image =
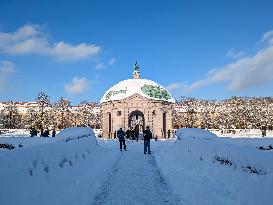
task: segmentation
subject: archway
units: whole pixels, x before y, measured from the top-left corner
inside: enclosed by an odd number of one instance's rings
[[[145,120],[144,115],[141,111],[137,110],[136,110],[132,112],[131,112],[128,119],[128,128],[130,128],[130,127],[135,130],[140,131],[144,130],[145,128]]]

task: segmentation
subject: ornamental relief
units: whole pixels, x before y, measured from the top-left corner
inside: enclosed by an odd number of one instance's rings
[[[110,91],[106,94],[106,97],[105,95],[106,100],[108,100],[113,96],[117,95],[118,94],[126,94],[127,90],[127,88],[124,90]]]
[[[141,87],[141,89],[144,93],[150,97],[158,99],[162,99],[167,100],[171,99],[171,96],[170,95],[165,89],[158,86],[149,85],[145,84],[145,85]]]

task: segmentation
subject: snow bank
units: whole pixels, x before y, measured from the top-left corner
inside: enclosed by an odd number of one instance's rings
[[[92,138],[93,142],[95,139],[95,135],[92,128],[84,127],[76,127],[78,128],[73,127],[71,128],[66,128],[56,135],[56,140],[60,140],[60,139],[66,142],[73,140],[82,138],[90,136],[92,136],[91,140]]]
[[[56,138],[51,138],[53,143],[40,144],[33,146],[28,146],[0,152],[0,182],[1,180],[0,192],[1,204],[76,204],[86,204],[92,201],[95,193],[103,181],[106,174],[111,167],[116,155],[110,154],[109,150],[106,150],[98,146],[92,129],[88,128],[69,128],[60,133]]]
[[[30,137],[30,131],[27,129],[1,129],[0,132],[0,137]]]
[[[176,135],[178,139],[187,138],[191,138],[206,139],[210,140],[211,139],[216,139],[217,137],[217,135],[207,130],[202,129],[198,128],[181,128],[183,129],[179,129],[176,131]]]
[[[48,137],[0,137],[0,144],[11,144],[17,148],[21,148],[18,146],[21,145],[24,147],[35,146],[42,144],[44,144],[55,143],[55,142],[54,138]],[[0,152],[4,150],[0,149]]]
[[[263,137],[262,136],[262,131],[259,129],[237,129],[227,130],[223,130],[223,134],[221,130],[217,129],[211,129],[210,131],[217,135],[219,137],[239,138],[265,138]],[[266,133],[266,137],[269,138],[273,138],[273,131],[269,130],[267,130]]]
[[[214,204],[270,204],[273,200],[272,190],[273,190],[273,151],[261,151],[254,146],[246,145],[238,145],[234,143],[228,143],[222,138],[207,137],[207,133],[204,138],[216,140],[197,140],[203,139],[205,132],[197,129],[177,130],[178,137],[182,140],[177,140],[173,143],[166,146],[161,146],[155,153],[156,159],[164,175],[170,183],[174,191],[180,198],[184,204],[193,204],[197,205]]]

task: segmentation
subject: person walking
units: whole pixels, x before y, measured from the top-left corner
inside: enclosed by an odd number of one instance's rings
[[[132,140],[135,140],[135,130],[133,129],[131,129],[131,136]]]
[[[131,139],[131,129],[129,128],[126,132],[126,137],[127,139]]]
[[[126,149],[125,138],[125,133],[122,129],[121,127],[117,132],[117,136],[119,140],[120,144],[120,151],[122,151],[122,143],[125,151],[128,149]]]
[[[167,132],[168,138],[169,139],[170,139],[171,133],[170,128]]]
[[[55,137],[56,136],[56,132],[55,128],[53,128],[52,133],[52,137]]]
[[[139,137],[139,130],[136,126],[135,130],[134,135],[135,133],[135,138],[137,141],[138,143]]]
[[[41,129],[40,137],[44,137],[44,131],[45,130]]]
[[[43,137],[49,137],[49,130],[47,129],[46,128],[43,134]]]
[[[37,135],[37,130],[36,129],[32,127],[30,131],[31,136],[30,137],[38,136]]]
[[[147,153],[147,149],[148,149],[148,154],[151,154],[150,147],[150,140],[152,137],[152,133],[149,128],[149,125],[148,127],[147,125],[146,130],[143,131],[144,139],[144,154],[145,154]]]

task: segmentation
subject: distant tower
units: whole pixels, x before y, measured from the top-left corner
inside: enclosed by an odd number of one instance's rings
[[[140,73],[138,63],[136,62],[134,66],[133,78],[135,79],[139,79],[140,77]]]

